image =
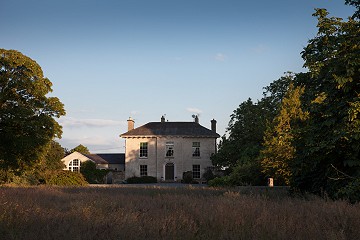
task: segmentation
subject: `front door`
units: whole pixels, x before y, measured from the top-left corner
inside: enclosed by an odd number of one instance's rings
[[[167,163],[165,166],[165,180],[168,181],[174,181],[174,164],[172,163]]]

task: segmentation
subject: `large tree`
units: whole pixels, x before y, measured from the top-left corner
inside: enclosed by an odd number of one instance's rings
[[[54,119],[66,114],[65,113],[64,107],[57,97],[50,97],[46,95],[52,91],[52,83],[48,78],[44,77],[42,69],[35,61],[19,52],[14,50],[10,50],[0,49],[0,167],[4,169],[20,170],[30,166],[40,160],[46,152],[47,146],[54,137],[61,137],[62,132],[61,127]]]
[[[318,18],[318,35],[309,41],[302,54],[305,61],[305,65],[309,70],[309,77],[301,80],[305,87],[305,92],[302,97],[302,106],[309,111],[309,117],[298,130],[298,138],[294,142],[297,153],[291,167],[293,172],[291,185],[301,190],[319,193],[324,191],[335,197],[338,192],[360,177],[360,72],[360,24],[357,18],[351,17],[346,21],[340,18],[330,17],[325,9],[317,9],[314,15]],[[359,7],[359,3],[351,1],[353,5]]]

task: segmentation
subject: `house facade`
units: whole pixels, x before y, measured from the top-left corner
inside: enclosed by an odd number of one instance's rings
[[[219,136],[216,132],[216,120],[211,120],[211,130],[200,125],[197,116],[194,122],[167,122],[163,116],[160,122],[151,122],[134,129],[134,121],[130,118],[128,121],[128,132],[121,135],[125,140],[126,149],[125,152],[125,178],[136,176],[151,176],[155,177],[160,181],[164,181],[173,182],[182,180],[184,172],[191,171],[195,180],[201,180],[202,176],[206,169],[212,167],[210,156],[216,152],[216,140]]]

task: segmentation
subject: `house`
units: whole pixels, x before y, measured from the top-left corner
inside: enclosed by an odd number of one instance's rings
[[[125,169],[125,154],[123,153],[119,153],[115,154],[111,153],[93,154],[84,154],[77,152],[73,152],[67,156],[62,159],[62,161],[65,165],[64,171],[65,170],[67,170],[75,172],[79,172],[81,167],[81,163],[85,162],[86,161],[91,161],[95,163],[97,169],[103,169],[117,171],[124,171]]]
[[[173,122],[165,121],[164,115],[159,122],[151,122],[134,129],[134,120],[130,118],[128,121],[128,131],[120,136],[125,139],[126,150],[125,151],[125,163],[126,169],[125,174],[125,178],[136,176],[151,176],[155,177],[160,181],[169,181],[167,182],[181,181],[184,172],[191,171],[194,179],[201,181],[203,174],[207,169],[212,167],[210,156],[216,152],[216,139],[220,136],[216,132],[216,120],[211,120],[211,130],[200,125],[197,115],[194,122]]]

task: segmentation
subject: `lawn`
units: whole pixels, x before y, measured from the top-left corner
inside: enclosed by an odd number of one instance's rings
[[[344,201],[333,202],[313,197],[306,199],[288,197],[285,189],[259,189],[252,188],[230,189],[219,189],[195,187],[173,188],[155,186],[137,187],[125,185],[106,187],[0,187],[0,239],[143,239],[324,239],[358,239],[360,235],[360,204],[351,205]]]

